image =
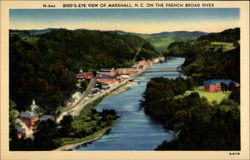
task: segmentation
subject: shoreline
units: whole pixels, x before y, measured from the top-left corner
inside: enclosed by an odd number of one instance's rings
[[[77,116],[80,110],[81,112],[82,108],[88,104],[95,102],[98,99],[102,97],[111,96],[121,93],[125,91],[129,88],[137,83],[133,81],[134,82],[130,82],[130,80],[134,80],[134,79],[142,74],[148,67],[142,70],[142,72],[131,75],[131,77],[118,84],[109,90],[105,93],[102,93],[102,94],[95,97],[90,100],[76,110],[73,109],[74,112],[75,110],[75,116]],[[93,138],[89,140],[87,140],[77,143],[70,144],[64,145],[52,151],[67,151],[71,149],[75,148],[81,145],[86,144],[90,142],[92,142],[99,139],[100,138],[110,129],[113,127],[111,126],[104,129],[103,130],[100,134]],[[90,134],[89,136],[91,136]]]
[[[102,132],[97,136],[91,139],[76,143],[71,144],[67,144],[59,147],[59,148],[52,150],[53,151],[68,151],[75,148],[80,146],[84,144],[88,144],[87,143],[95,141],[101,138],[106,132],[112,128],[112,126],[108,127],[102,130]],[[91,136],[90,134],[89,136]]]
[[[142,69],[142,71],[131,75],[128,79],[126,79],[123,81],[117,84],[116,84],[107,90],[102,92],[95,96],[90,98],[91,99],[84,99],[79,102],[78,102],[77,106],[73,107],[66,111],[64,111],[61,113],[60,114],[56,120],[57,123],[59,123],[63,117],[64,116],[68,114],[71,114],[73,116],[77,116],[84,106],[85,106],[93,102],[99,98],[102,97],[112,95],[112,93],[118,89],[122,88],[125,84],[126,86],[128,82],[134,79],[138,76],[142,74],[143,74],[143,72],[147,70],[150,66],[154,65],[155,64],[150,64],[152,65],[146,66],[146,67]],[[154,58],[159,60],[159,62],[154,63],[156,64],[160,62],[159,58]]]
[[[112,126],[108,127],[104,129],[103,130],[100,135],[97,136],[89,140],[86,140],[78,143],[68,144],[61,146],[58,148],[51,151],[68,151],[77,147],[84,144],[88,144],[87,143],[95,141],[101,138],[108,130],[112,128]],[[123,92],[127,90],[126,89],[130,88],[131,86],[136,84],[136,82],[127,82],[127,83],[114,90],[107,95],[105,96],[112,96]]]

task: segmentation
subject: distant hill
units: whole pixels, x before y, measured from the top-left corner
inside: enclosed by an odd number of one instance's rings
[[[174,32],[165,32],[149,34],[136,34],[139,36],[148,41],[160,52],[161,52],[171,44],[171,43],[176,42],[186,42],[190,40],[194,40],[200,37],[201,36],[207,35],[209,33],[197,31],[192,32],[184,31],[176,31]]]
[[[228,42],[232,42],[239,41],[240,39],[240,28],[236,28],[232,29],[228,29],[223,31],[224,32],[216,33],[210,33],[206,35],[200,37],[199,40],[206,40],[213,41]]]
[[[115,30],[111,31],[105,31],[111,33],[116,33],[121,35],[128,34],[133,34],[138,35],[144,37],[156,36],[160,37],[164,36],[179,37],[185,37],[194,39],[208,34],[207,32],[195,31],[189,32],[191,31],[178,31],[168,32],[164,32],[148,34],[137,33],[121,31],[122,30]]]
[[[190,38],[192,39],[199,38],[201,36],[209,34],[205,32],[195,31],[191,32],[187,31],[175,31],[173,32],[168,32],[154,33],[149,35],[154,36],[167,36],[182,37]]]
[[[104,31],[102,32],[104,33],[120,35],[131,35],[140,37],[152,44],[158,52],[161,52],[172,43],[175,42],[185,42],[189,40],[193,40],[205,35],[209,34],[205,32],[196,31],[192,32],[184,31],[164,32],[149,34],[143,34],[139,33],[127,32],[119,30],[113,30],[111,31]],[[16,35],[22,38],[31,37],[36,37],[50,32],[54,30],[56,30],[59,28],[47,28],[49,29],[35,30],[10,30],[10,36],[14,36]],[[71,31],[77,32],[86,31],[90,31],[90,30],[84,29],[76,29]],[[101,31],[95,30],[91,30],[92,31],[101,32],[103,31]]]
[[[34,37],[48,33],[52,31],[53,30],[57,30],[57,28],[46,28],[48,29],[44,29],[38,30],[40,29],[26,30],[15,30],[11,29],[10,32],[10,37],[17,36],[19,36],[21,38],[30,37]]]
[[[199,84],[203,84],[203,80],[214,79],[230,79],[235,81],[240,82],[240,72],[239,68],[240,60],[240,42],[239,44],[240,36],[240,28],[236,28],[234,29],[228,29],[218,33],[210,33],[195,40],[187,42],[174,42],[165,50],[163,54],[167,56],[175,56],[179,57],[181,56],[185,57],[185,61],[182,66],[182,70],[185,75],[190,76]]]

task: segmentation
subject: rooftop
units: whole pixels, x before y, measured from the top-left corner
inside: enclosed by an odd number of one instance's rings
[[[18,127],[17,130],[19,132],[23,132],[24,129],[22,127]]]
[[[217,79],[213,79],[211,80],[204,81],[204,84],[209,85],[214,85],[222,83],[224,83],[228,85],[232,82],[232,83],[236,84],[240,84],[236,82],[231,80],[222,79],[222,80]]]
[[[39,117],[35,114],[29,113],[23,113],[19,116],[22,117],[28,118],[32,118]]]
[[[40,120],[41,121],[46,121],[52,118],[52,116],[50,115],[45,115],[41,117]]]

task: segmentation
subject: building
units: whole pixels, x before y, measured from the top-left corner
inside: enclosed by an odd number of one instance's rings
[[[20,127],[18,127],[17,130],[17,136],[20,140],[20,138],[25,137],[26,132],[24,128]]]
[[[55,119],[53,116],[49,115],[43,115],[40,119],[40,121],[46,121],[50,119],[50,120],[54,121]]]
[[[106,77],[104,76],[112,77],[116,77],[117,75],[117,71],[101,71],[99,72],[98,73],[98,77]]]
[[[111,72],[116,70],[113,68],[101,68],[100,71],[103,72]]]
[[[93,72],[86,72],[84,73],[80,73],[76,74],[76,79],[92,79],[94,76]]]
[[[215,80],[210,80],[204,81],[204,87],[205,91],[212,92],[217,92],[222,90],[222,88],[221,84],[224,83],[224,84],[229,86],[231,82],[232,83],[237,87],[239,87],[239,83],[236,82],[231,80],[219,80],[213,79]]]
[[[67,102],[67,105],[71,105],[74,104],[75,100],[74,98],[70,98]]]
[[[141,72],[141,69],[140,69],[136,67],[132,67],[130,68],[121,68],[117,69],[117,70],[118,75],[126,75],[136,73]]]
[[[116,78],[111,78],[106,77],[102,78],[98,78],[97,81],[100,83],[105,83],[111,85],[117,83],[121,82],[120,81],[120,80]]]
[[[109,89],[110,87],[111,86],[107,83],[101,83],[101,88],[104,89]]]
[[[30,109],[31,113],[36,113],[39,109],[39,105],[38,107],[35,103],[35,100],[33,98],[32,102],[32,106],[31,104]]]
[[[81,92],[77,91],[72,95],[72,98],[76,100],[81,98],[81,94],[82,96]]]
[[[133,67],[145,68],[153,64],[152,62],[143,60],[141,61],[140,61],[133,65]]]
[[[19,115],[19,119],[23,121],[21,122],[24,122],[29,129],[33,130],[35,126],[36,122],[37,121],[39,120],[39,116],[35,114],[31,113],[23,113]]]

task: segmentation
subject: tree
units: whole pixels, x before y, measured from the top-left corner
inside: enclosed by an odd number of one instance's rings
[[[42,121],[37,125],[36,132],[34,134],[34,150],[48,150],[55,149],[57,146],[56,142],[55,144],[55,139],[58,138],[59,134],[57,129],[57,125],[54,121],[50,120],[46,120],[48,121]]]
[[[189,77],[186,79],[186,86],[188,90],[193,90],[195,86],[195,83],[193,79]]]
[[[60,132],[61,133],[60,136],[64,137],[68,136],[71,131],[72,131],[72,127],[71,124],[73,121],[73,117],[71,115],[68,115],[64,116],[62,120],[60,122],[60,127],[61,125]]]
[[[84,91],[86,90],[88,83],[88,82],[84,80],[85,81],[81,81],[80,84],[81,90]]]
[[[228,89],[231,91],[235,89],[236,87],[235,83],[234,82],[230,82],[229,85]]]
[[[232,91],[232,92],[229,97],[229,99],[233,100],[235,102],[238,104],[240,104],[240,88],[234,88]]]
[[[11,139],[12,137],[12,139],[16,137],[17,135],[17,128],[21,126],[19,125],[21,124],[17,123],[17,121],[19,114],[18,110],[14,109],[16,108],[16,105],[14,101],[10,100],[10,104],[9,107],[10,105],[9,116],[9,134]]]
[[[227,83],[226,85],[224,82],[221,82],[220,85],[223,92],[226,92],[228,89]]]

